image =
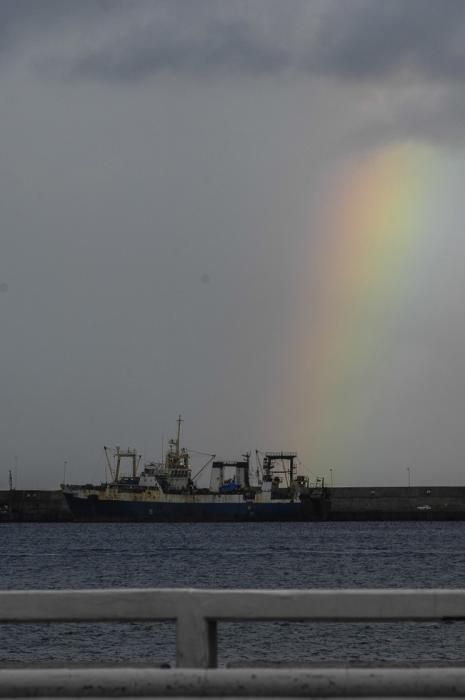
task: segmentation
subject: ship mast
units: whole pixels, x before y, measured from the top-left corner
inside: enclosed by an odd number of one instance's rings
[[[176,458],[179,459],[180,455],[180,441],[181,429],[181,425],[183,421],[181,415],[179,415],[177,421],[178,427],[177,431],[176,446]]]

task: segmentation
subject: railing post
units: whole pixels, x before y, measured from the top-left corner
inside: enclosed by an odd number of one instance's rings
[[[185,609],[179,613],[176,624],[176,661],[177,667],[188,668],[213,668],[217,666],[217,624],[215,620],[209,620],[205,618],[200,614],[190,609]]]

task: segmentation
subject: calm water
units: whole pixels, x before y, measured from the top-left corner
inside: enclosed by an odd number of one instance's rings
[[[127,587],[164,587],[175,586],[251,588],[426,587],[465,587],[465,523],[422,523],[152,524],[0,524],[0,589]],[[241,664],[255,662],[278,663],[334,662],[381,663],[465,663],[465,624],[449,624],[313,625],[311,624],[224,624],[219,627],[220,663]],[[174,658],[174,626],[166,624],[0,626],[0,663],[10,665],[18,663],[118,663],[122,660],[132,663],[172,662]]]

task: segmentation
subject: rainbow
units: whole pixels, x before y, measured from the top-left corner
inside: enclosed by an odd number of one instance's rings
[[[389,332],[397,312],[402,309],[412,271],[415,267],[416,250],[424,232],[428,209],[427,204],[431,191],[434,154],[430,148],[417,144],[389,145],[343,165],[328,192],[318,219],[318,225],[322,251],[315,299],[306,299],[307,306],[312,309],[304,356],[299,363],[305,396],[301,396],[301,416],[305,421],[299,441],[310,470],[327,474],[330,466],[342,467],[348,451],[357,452],[357,446],[351,443],[352,436],[363,434],[363,421],[375,408],[363,399],[366,383],[374,380],[379,362],[389,363],[385,348],[389,347]]]

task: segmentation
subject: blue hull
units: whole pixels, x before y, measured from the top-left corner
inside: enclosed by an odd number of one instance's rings
[[[321,520],[321,514],[316,512],[306,504],[299,502],[256,503],[252,502],[236,503],[165,503],[118,501],[101,501],[93,498],[85,499],[77,498],[70,494],[65,494],[70,509],[75,519],[83,521],[120,522],[240,522],[253,521],[294,521]]]

